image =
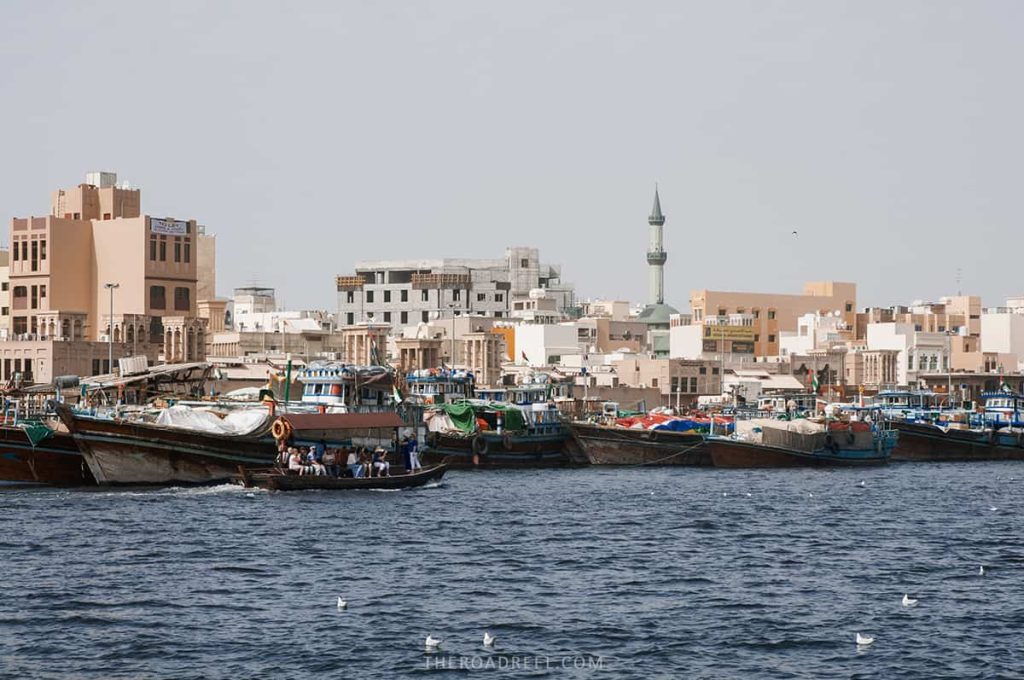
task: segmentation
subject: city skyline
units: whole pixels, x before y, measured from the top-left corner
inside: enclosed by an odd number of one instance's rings
[[[49,189],[75,185],[90,170],[113,170],[145,191],[147,214],[196,220],[217,234],[220,295],[254,280],[275,287],[290,306],[334,309],[334,276],[349,272],[357,260],[391,257],[496,257],[509,245],[534,245],[585,298],[645,299],[647,219],[655,181],[665,210],[666,302],[685,311],[691,289],[798,291],[806,280],[856,281],[859,306],[903,304],[964,291],[995,307],[1021,291],[987,249],[1007,245],[1017,221],[1014,162],[1020,151],[1021,94],[1007,87],[1022,50],[1012,33],[1023,10],[1011,2],[971,7],[903,2],[895,11],[875,7],[654,4],[639,11],[610,6],[518,6],[515,12],[455,3],[438,8],[377,8],[312,5],[303,13],[235,5],[62,7],[59,12],[14,2],[0,10],[12,36],[0,49],[11,65],[0,78],[0,89],[12,103],[0,116],[11,135],[0,190],[5,219],[45,214]],[[145,25],[160,25],[176,39],[154,42]]]

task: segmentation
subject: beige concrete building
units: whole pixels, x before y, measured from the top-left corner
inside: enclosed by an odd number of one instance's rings
[[[811,312],[829,313],[839,311],[842,319],[852,327],[856,316],[856,284],[830,281],[805,283],[804,292],[799,295],[699,290],[691,292],[692,323],[703,324],[705,320],[714,317],[722,318],[732,315],[751,315],[755,356],[777,356],[779,352],[779,339],[782,331],[797,331],[797,318]]]
[[[696,404],[699,396],[720,395],[722,388],[722,378],[719,362],[699,360],[643,358],[622,359],[612,362],[617,379],[617,385],[644,388],[655,388],[661,393],[661,406],[691,406]],[[648,404],[650,409],[655,404]]]
[[[89,173],[88,182],[69,189],[60,189],[52,193],[50,214],[43,217],[13,218],[10,229],[10,338],[22,342],[54,339],[60,341],[107,341],[109,332],[116,346],[147,344],[162,346],[167,361],[197,360],[205,356],[203,322],[197,319],[197,227],[195,221],[152,217],[141,213],[140,190],[117,185],[114,173]],[[104,357],[100,372],[111,370]]]
[[[406,373],[414,371],[440,367],[440,359],[442,340],[433,338],[396,338],[395,343],[397,355],[397,365],[401,371]]]
[[[466,334],[462,338],[464,349],[464,363],[467,369],[473,373],[478,386],[487,387],[498,387],[501,377],[501,366],[505,353],[502,336],[487,331],[481,331]]]
[[[4,341],[8,339],[10,332],[10,271],[9,262],[10,252],[8,248],[0,249],[0,341]]]

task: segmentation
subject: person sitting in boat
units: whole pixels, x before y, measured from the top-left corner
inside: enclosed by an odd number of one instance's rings
[[[283,468],[287,468],[289,466],[290,458],[292,451],[290,448],[285,445],[284,441],[280,441],[278,448],[278,455],[275,460],[275,464]]]
[[[368,450],[363,446],[360,451],[359,459],[361,467],[361,477],[371,477],[373,472],[371,456]]]
[[[347,462],[347,467],[350,473],[353,478],[359,478],[363,476],[363,471],[359,455],[354,448],[348,451]]]
[[[387,460],[387,451],[381,447],[377,447],[374,452],[373,459],[374,467],[376,471],[376,476],[380,477],[385,476],[390,476],[390,464]]]
[[[293,447],[288,449],[289,453],[288,468],[291,472],[301,475],[304,473],[305,466],[303,464],[301,455],[296,448]]]
[[[323,464],[317,461],[315,449],[312,447],[304,447],[305,453],[305,458],[307,466],[307,474],[313,474],[318,476],[322,476],[326,475],[326,470]]]
[[[333,449],[326,449],[324,453],[321,461],[326,471],[326,474],[333,477],[338,477],[340,473],[340,466],[338,463],[340,459],[340,454],[337,450],[332,448]]]

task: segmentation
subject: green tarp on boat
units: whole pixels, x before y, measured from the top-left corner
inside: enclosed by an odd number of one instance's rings
[[[53,431],[43,423],[36,421],[23,421],[22,425],[30,442],[33,447],[53,434]]]
[[[523,414],[520,408],[491,403],[485,406],[466,403],[444,404],[442,407],[457,429],[467,433],[474,432],[476,428],[476,419],[478,411],[482,416],[491,413],[501,412],[503,417],[503,428],[511,431],[526,430]]]

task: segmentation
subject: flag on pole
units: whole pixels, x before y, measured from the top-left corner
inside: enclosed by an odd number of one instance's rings
[[[393,385],[393,400],[396,405],[401,404],[404,400],[400,391],[397,385]]]
[[[819,380],[816,372],[812,372],[811,389],[816,395],[820,386]]]

